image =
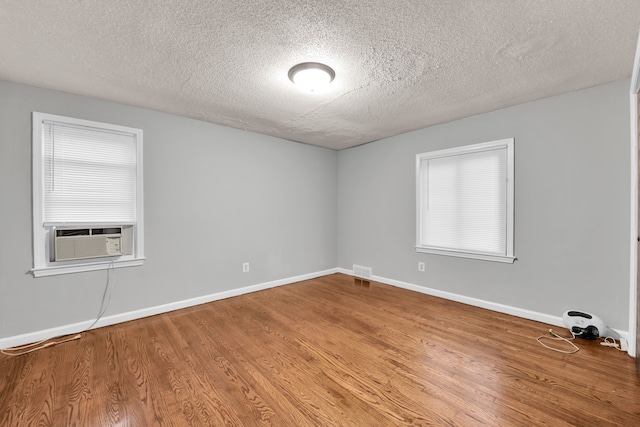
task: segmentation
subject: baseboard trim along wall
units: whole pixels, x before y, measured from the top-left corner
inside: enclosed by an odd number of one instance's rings
[[[138,319],[202,304],[271,288],[337,273],[354,276],[353,271],[342,268],[331,269],[249,286],[194,298],[109,316],[101,318],[92,329]],[[564,328],[561,316],[555,316],[515,307],[430,288],[396,280],[374,275],[368,278],[373,281],[474,306],[527,319],[546,323]],[[0,339],[0,348],[4,349],[16,346],[23,345],[64,335],[75,334],[86,329],[91,326],[95,319]],[[623,338],[628,339],[628,331],[610,329]]]
[[[486,309],[544,323],[549,324],[563,328],[565,327],[561,316],[554,316],[529,310],[506,305],[448,292],[404,282],[379,276],[372,275],[369,280],[417,292],[442,298]],[[623,338],[628,340],[628,331],[608,328],[619,336],[614,338]],[[353,271],[338,267],[337,272],[349,275],[354,276]]]
[[[173,311],[223,299],[293,283],[311,279],[336,273],[339,269],[332,269],[258,284],[180,301],[123,313],[103,317],[91,328],[93,329]],[[76,323],[0,339],[0,349],[4,349],[36,342],[60,336],[79,333],[92,325],[95,319]]]

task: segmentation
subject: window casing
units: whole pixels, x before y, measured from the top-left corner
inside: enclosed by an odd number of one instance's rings
[[[143,239],[143,215],[142,154],[143,132],[139,129],[35,112],[33,118],[33,214],[34,264],[32,272],[36,277],[118,267],[140,265],[144,262]],[[61,261],[54,261],[54,233],[57,228],[91,227],[107,227],[120,226],[128,246],[121,256]]]
[[[416,158],[416,197],[417,203],[416,226],[416,248],[418,252],[511,263],[515,260],[514,251],[514,138],[418,154]]]

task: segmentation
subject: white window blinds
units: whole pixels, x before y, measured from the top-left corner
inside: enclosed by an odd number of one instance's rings
[[[136,220],[136,134],[52,121],[43,121],[43,224],[76,223],[125,223],[134,224]]]
[[[513,258],[513,139],[422,154],[418,155],[417,174],[418,197],[417,228],[417,247],[418,251],[512,262]]]

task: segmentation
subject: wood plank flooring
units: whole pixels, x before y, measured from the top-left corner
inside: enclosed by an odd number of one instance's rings
[[[640,426],[640,385],[634,360],[625,353],[592,342],[577,340],[580,351],[571,355],[549,351],[535,341],[538,336],[547,332],[550,326],[372,282],[369,286],[355,283],[352,277],[336,274],[87,332],[80,339],[15,358],[0,355],[0,426],[430,426],[608,426]]]

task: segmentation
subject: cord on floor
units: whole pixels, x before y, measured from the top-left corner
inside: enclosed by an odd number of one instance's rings
[[[10,356],[18,356],[26,354],[55,345],[60,344],[81,338],[81,334],[93,328],[104,315],[110,303],[111,296],[112,280],[115,284],[115,272],[114,261],[112,260],[108,269],[107,270],[107,280],[103,294],[99,311],[95,321],[89,326],[75,335],[71,337],[60,340],[60,338],[68,336],[68,335],[57,336],[26,345],[13,347],[5,349],[0,349],[0,353]]]

